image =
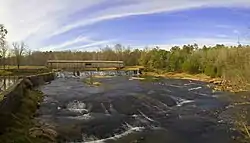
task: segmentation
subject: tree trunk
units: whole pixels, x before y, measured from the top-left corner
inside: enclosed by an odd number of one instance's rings
[[[5,62],[5,58],[3,58],[3,63],[4,71],[6,66]]]

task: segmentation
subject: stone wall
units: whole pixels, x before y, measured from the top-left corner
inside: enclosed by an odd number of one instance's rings
[[[50,81],[54,79],[55,76],[54,73],[43,73],[45,74],[31,75],[33,76],[24,77],[18,80],[19,81],[12,86],[12,87],[5,91],[6,92],[1,93],[4,97],[2,101],[0,103],[0,134],[1,134],[6,131],[6,130],[10,125],[15,117],[14,114],[17,113],[20,106],[22,102],[23,97],[27,96],[27,93],[28,89],[32,89],[38,87],[38,86]]]

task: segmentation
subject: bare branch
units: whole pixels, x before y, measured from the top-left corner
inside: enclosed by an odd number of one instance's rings
[[[18,69],[19,69],[21,61],[21,59],[27,46],[26,46],[24,42],[19,43],[17,42],[13,42],[12,45],[14,49],[12,50],[14,50],[14,54],[16,58],[16,62]]]

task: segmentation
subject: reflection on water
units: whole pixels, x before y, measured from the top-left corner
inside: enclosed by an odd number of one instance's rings
[[[18,78],[19,77],[11,76],[2,76],[4,77],[0,77],[0,91],[4,91],[14,84],[15,83],[17,82]]]

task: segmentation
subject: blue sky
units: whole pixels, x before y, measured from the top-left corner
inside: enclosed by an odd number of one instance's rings
[[[51,50],[97,50],[108,45],[113,45],[118,43],[124,45],[139,48],[159,46],[164,49],[169,49],[171,46],[178,45],[198,43],[200,46],[205,45],[225,44],[226,45],[237,45],[238,37],[242,44],[250,44],[250,0],[178,0],[165,2],[167,0],[116,0],[112,1],[106,0],[84,0],[84,2],[80,0],[66,0],[62,1],[58,0],[39,0],[35,2],[31,0],[26,0],[29,5],[22,4],[24,0],[11,0],[8,2],[1,0],[5,8],[0,11],[0,23],[5,24],[9,31],[8,41],[23,41],[27,43],[31,49],[44,51]],[[14,11],[8,9],[8,6],[14,7]],[[20,9],[20,13],[16,12]]]

